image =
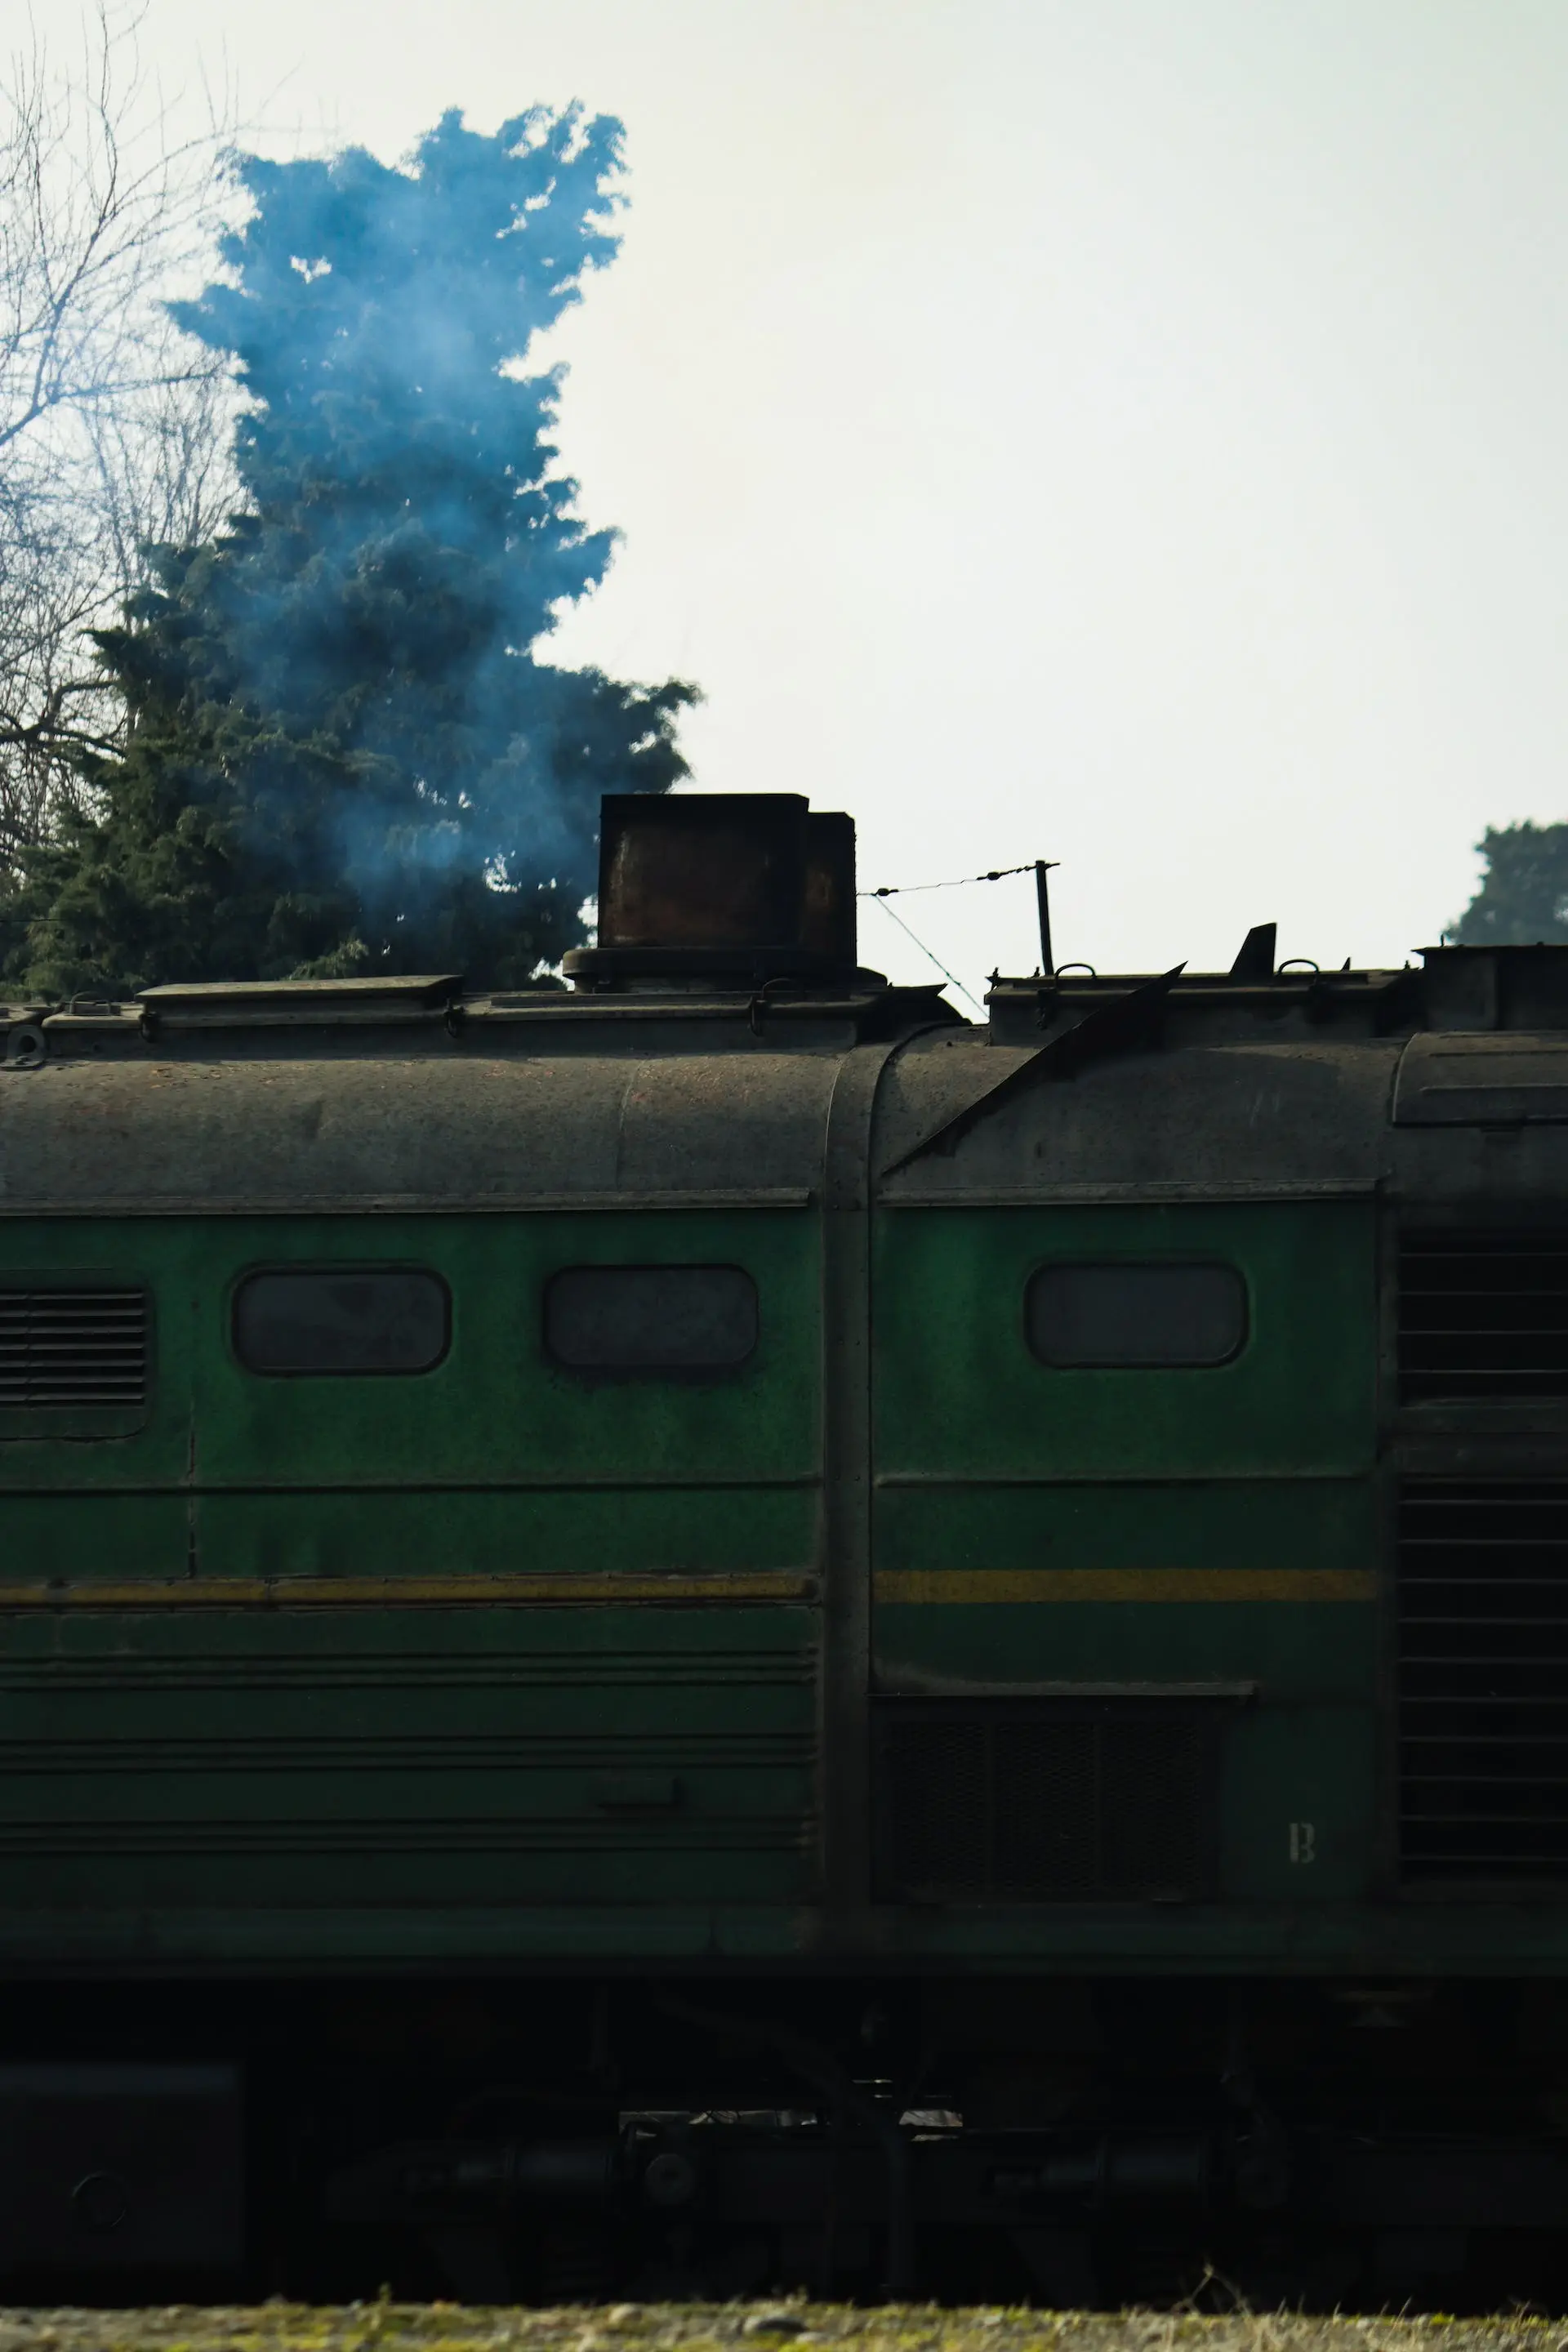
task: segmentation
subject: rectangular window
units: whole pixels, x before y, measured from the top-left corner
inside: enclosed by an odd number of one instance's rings
[[[141,1287],[0,1287],[0,1408],[121,1408],[141,1406],[146,1395],[149,1350],[148,1297]]]
[[[1059,1263],[1041,1267],[1030,1279],[1026,1295],[1026,1330],[1030,1349],[1043,1363],[1058,1369],[1213,1368],[1237,1356],[1247,1336],[1247,1286],[1237,1268],[1219,1264]]]
[[[565,1268],[549,1280],[544,1296],[544,1329],[547,1349],[558,1363],[573,1370],[621,1377],[721,1374],[737,1370],[754,1352],[760,1328],[755,1283],[744,1269],[731,1265],[598,1266]]]
[[[415,1374],[431,1370],[445,1355],[449,1340],[450,1297],[441,1277],[424,1269],[358,1270],[331,1267],[263,1271],[246,1277],[235,1294],[232,1328],[236,1356],[247,1371],[274,1375]]]

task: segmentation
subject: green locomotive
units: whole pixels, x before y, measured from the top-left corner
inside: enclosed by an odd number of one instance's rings
[[[985,1027],[857,966],[852,827],[791,795],[606,802],[598,946],[568,958],[570,986],[476,998],[454,977],[150,989],[132,1003],[9,1008],[0,1081],[0,2273],[139,2295],[162,2280],[521,2294],[727,2292],[783,2282],[864,2293],[1152,2294],[1203,2255],[1260,2292],[1404,2296],[1553,2265],[1568,2205],[1568,960],[1552,949],[1436,950],[1400,971],[1278,970],[1266,926],[1226,974],[996,979]]]

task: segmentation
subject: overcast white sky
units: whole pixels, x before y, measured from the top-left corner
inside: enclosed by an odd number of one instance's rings
[[[275,152],[355,141],[395,158],[450,104],[483,129],[533,102],[579,100],[626,121],[631,173],[623,254],[557,340],[571,366],[562,439],[589,519],[626,533],[611,580],[564,634],[564,652],[642,678],[688,674],[709,698],[685,737],[700,788],[801,790],[858,818],[863,882],[920,882],[1045,855],[1058,859],[1058,952],[1115,969],[1226,963],[1249,923],[1277,917],[1282,954],[1399,961],[1463,907],[1485,823],[1568,814],[1568,7],[1560,0],[150,0],[143,47],[169,87],[228,77]],[[962,978],[1034,964],[1032,888],[1024,880],[898,903]],[[863,910],[862,954],[903,978],[931,976],[878,908]],[[7,32],[26,25],[20,0],[0,0]]]

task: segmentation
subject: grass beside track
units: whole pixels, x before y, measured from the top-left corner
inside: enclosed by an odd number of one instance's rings
[[[1568,2352],[1565,2322],[1533,2317],[1306,2318],[1287,2313],[1212,2316],[1139,2311],[1106,2314],[911,2305],[862,2309],[831,2305],[621,2305],[542,2310],[434,2305],[300,2305],[276,2302],[258,2307],[160,2307],[132,2311],[0,2309],[0,2352],[795,2352],[795,2347],[853,2343],[858,2352]]]

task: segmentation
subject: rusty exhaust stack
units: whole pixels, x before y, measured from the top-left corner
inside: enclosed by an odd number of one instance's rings
[[[563,969],[575,985],[595,989],[659,982],[742,989],[782,979],[841,987],[853,980],[858,961],[854,824],[846,814],[813,812],[802,794],[711,793],[672,796],[612,795],[602,802],[597,945],[567,952]]]

